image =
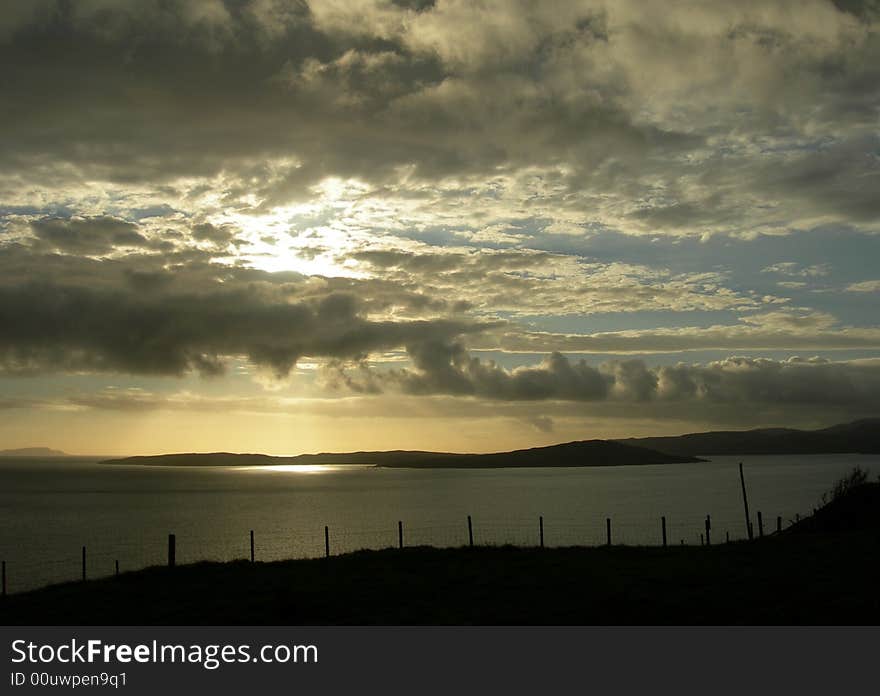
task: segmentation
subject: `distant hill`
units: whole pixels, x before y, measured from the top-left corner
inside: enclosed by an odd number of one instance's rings
[[[829,453],[880,453],[880,417],[809,431],[782,428],[696,433],[680,436],[578,441],[542,447],[487,454],[468,454],[402,450],[307,454],[289,457],[277,457],[263,454],[209,453],[185,453],[112,459],[104,463],[164,466],[258,466],[281,465],[366,465],[395,468],[495,468],[518,467],[596,467],[699,462],[699,455],[816,454]]]
[[[648,448],[669,454],[688,456],[711,455],[757,455],[845,453],[880,454],[880,418],[871,418],[811,431],[781,428],[740,431],[724,431],[697,433],[668,437],[629,438],[617,441],[625,444]]]
[[[702,461],[691,456],[671,455],[639,447],[603,440],[588,440],[507,452],[484,454],[462,454],[414,451],[401,451],[305,454],[291,457],[274,457],[262,454],[196,453],[141,456],[107,460],[103,463],[165,466],[241,466],[347,464],[373,465],[379,467],[404,468],[496,468],[519,467],[586,467],[682,463]]]
[[[42,447],[32,447],[28,448],[8,449],[0,450],[0,457],[52,457],[69,456],[63,451]]]

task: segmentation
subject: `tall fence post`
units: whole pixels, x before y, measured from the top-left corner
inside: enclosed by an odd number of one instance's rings
[[[757,517],[759,534],[759,538],[763,538],[764,534],[763,522],[762,515],[762,511],[757,511]]]
[[[539,544],[542,549],[544,546],[544,533],[543,516],[539,516]]]
[[[730,536],[729,531],[726,531],[725,534],[725,540],[728,545],[730,542]]]
[[[250,529],[250,559],[251,563],[255,563],[255,550],[254,535],[254,531]]]
[[[779,534],[782,530],[782,516],[777,516],[776,523],[776,530]]]
[[[471,515],[467,515],[468,528],[469,546],[472,547],[474,546],[473,532]]]
[[[705,522],[705,532],[706,544],[707,546],[711,545],[711,535],[710,537],[711,523],[710,516],[707,515]]]
[[[324,531],[325,543],[325,557],[328,558],[330,557],[329,528],[329,527],[325,525]]]
[[[401,519],[398,522],[398,535],[399,549],[403,549],[404,545],[403,538],[403,525]]]
[[[171,532],[168,536],[168,567],[175,567],[176,563],[176,535]]]
[[[611,526],[611,518],[606,518],[606,545],[610,547],[612,543]]]
[[[666,517],[662,515],[661,519],[662,537],[662,545],[665,549],[667,546],[667,536],[666,521]]]
[[[748,504],[746,488],[744,480],[743,465],[741,461],[739,464],[739,469],[743,499],[747,533],[749,540],[753,540],[753,532],[752,525],[750,521],[749,509]]]

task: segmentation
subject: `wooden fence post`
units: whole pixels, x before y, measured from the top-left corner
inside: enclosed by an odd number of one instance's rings
[[[708,515],[705,520],[705,537],[707,546],[711,545],[711,539],[710,535],[711,525],[710,518]]]
[[[403,538],[403,528],[402,521],[398,520],[398,533],[399,549],[403,549],[404,545]]]
[[[749,540],[753,540],[753,529],[750,520],[749,510],[745,482],[744,483],[743,465],[740,461],[739,467],[745,516],[746,521],[747,533]]]
[[[758,510],[757,517],[759,534],[759,538],[763,538],[764,534],[762,512]]]
[[[661,519],[662,537],[662,545],[665,549],[667,546],[667,536],[666,521],[666,517],[662,515]]]
[[[467,515],[468,526],[469,546],[472,547],[474,546],[473,534],[472,521],[471,515]]]
[[[611,526],[611,518],[606,518],[606,545],[610,547],[612,543]]]
[[[250,529],[250,559],[251,563],[255,563],[255,552],[254,535],[254,531]]]
[[[176,564],[176,535],[172,533],[168,535],[168,566],[173,568]]]
[[[782,516],[777,516],[776,525],[776,530],[779,534],[782,530]]]
[[[730,540],[729,531],[726,531],[726,543],[730,544]]]
[[[329,528],[329,527],[325,525],[324,531],[325,541],[325,557],[328,558],[330,557]]]

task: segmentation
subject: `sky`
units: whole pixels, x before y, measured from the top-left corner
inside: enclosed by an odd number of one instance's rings
[[[86,455],[228,450],[282,454],[391,448],[490,451],[581,439],[762,427],[821,427],[880,413],[880,4],[874,0],[649,1],[637,0],[4,0],[0,16],[0,447],[48,446]]]

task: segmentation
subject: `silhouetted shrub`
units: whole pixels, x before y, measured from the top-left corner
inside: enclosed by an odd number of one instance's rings
[[[868,473],[860,467],[856,465],[850,473],[836,482],[830,491],[823,494],[821,503],[826,504],[841,499],[854,489],[867,483],[868,479]]]

